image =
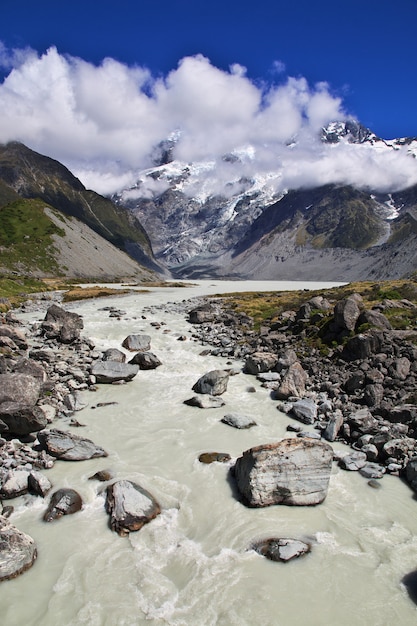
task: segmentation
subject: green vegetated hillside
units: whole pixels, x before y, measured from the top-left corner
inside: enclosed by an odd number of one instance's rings
[[[92,191],[86,190],[80,181],[64,166],[51,158],[38,154],[20,143],[14,142],[0,146],[0,198],[6,199],[14,191],[20,198],[31,199],[39,199],[67,215],[76,217],[105,239],[109,241],[144,265],[155,270],[159,269],[154,259],[149,238],[138,220],[124,208],[118,207],[109,200]]]
[[[0,207],[0,269],[26,274],[31,271],[35,274],[39,271],[48,274],[60,275],[61,271],[56,258],[52,235],[64,236],[64,230],[59,228],[44,212],[45,203],[39,200],[31,200],[20,198]]]

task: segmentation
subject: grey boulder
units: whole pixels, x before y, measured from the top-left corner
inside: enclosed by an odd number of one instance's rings
[[[132,364],[113,361],[96,361],[92,367],[91,373],[95,378],[97,383],[111,384],[117,382],[123,381],[128,382],[135,377],[139,370],[139,366]]]
[[[123,347],[130,351],[149,351],[151,344],[151,336],[144,334],[133,334],[128,336],[123,340],[122,345]]]
[[[221,420],[221,422],[237,429],[247,429],[257,425],[256,421],[251,418],[251,417],[244,415],[236,413],[230,413],[225,415]]]
[[[297,505],[316,505],[323,501],[327,494],[333,458],[333,449],[329,444],[308,438],[288,438],[278,442],[257,446],[246,451],[237,460],[234,467],[234,473],[238,489],[242,496],[245,503],[253,507],[262,507],[276,504]]]
[[[196,382],[192,388],[196,393],[207,394],[214,396],[222,395],[227,389],[229,377],[229,372],[217,369],[219,370],[213,370],[205,374]]]

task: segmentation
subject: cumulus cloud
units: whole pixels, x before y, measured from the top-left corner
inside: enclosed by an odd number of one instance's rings
[[[417,163],[405,153],[389,151],[378,153],[370,147],[347,144],[325,145],[319,139],[319,130],[329,122],[346,118],[342,100],[333,95],[327,83],[310,86],[305,78],[284,78],[285,65],[277,60],[273,70],[280,75],[280,83],[260,86],[249,79],[245,68],[236,63],[226,71],[216,67],[203,55],[183,58],[167,76],[154,78],[145,67],[129,67],[109,57],[96,66],[81,59],[62,55],[53,47],[40,56],[32,50],[8,50],[0,44],[0,65],[10,71],[0,86],[0,142],[19,140],[35,150],[61,161],[88,187],[106,195],[135,184],[140,170],[152,166],[152,156],[158,143],[175,136],[174,156],[184,162],[204,161],[210,164],[193,184],[204,186],[206,194],[220,192],[227,182],[235,181],[235,189],[242,177],[252,177],[255,172],[268,176],[275,190],[335,182],[344,182],[377,190],[394,190],[417,183]],[[131,192],[150,196],[163,190],[163,182],[149,182]],[[234,154],[236,159],[224,160],[225,154]]]

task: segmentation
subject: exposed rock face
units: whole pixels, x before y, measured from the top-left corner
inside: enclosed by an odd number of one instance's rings
[[[31,473],[26,469],[9,469],[1,478],[0,498],[9,499],[17,497],[28,492],[28,480]]]
[[[64,343],[68,344],[80,339],[80,332],[83,327],[83,321],[81,316],[76,313],[69,312],[55,304],[48,308],[42,327],[45,334],[48,338],[55,338]]]
[[[32,566],[37,556],[37,550],[34,540],[28,535],[20,531],[9,522],[4,516],[0,516],[0,581],[8,580],[16,577],[28,569]]]
[[[289,538],[270,538],[256,542],[251,546],[255,551],[269,559],[269,560],[286,562],[304,555],[311,551],[311,546],[303,541]]]
[[[139,366],[134,364],[124,363],[108,360],[110,361],[98,361],[94,363],[91,370],[91,374],[95,377],[97,383],[111,384],[116,382],[123,381],[128,382],[135,377],[139,370]]]
[[[121,480],[110,485],[107,489],[106,509],[110,516],[110,525],[112,529],[122,536],[126,536],[130,532],[139,530],[147,523],[160,514],[161,510],[159,504],[151,494],[140,486],[128,480]]]
[[[60,518],[65,515],[72,514],[82,509],[82,500],[79,494],[74,489],[64,488],[53,493],[49,504],[43,518],[47,523]]]
[[[326,498],[333,457],[333,451],[330,445],[319,441],[308,439],[289,438],[276,443],[258,446],[245,451],[242,456],[237,459],[234,470],[238,488],[247,504],[254,507],[262,507],[276,504],[299,505],[313,505],[318,504]]]
[[[191,389],[197,393],[204,394],[209,394],[215,396],[222,395],[226,391],[229,378],[229,372],[222,370],[213,370],[203,375]]]
[[[40,443],[47,451],[52,456],[61,460],[74,461],[78,461],[107,456],[105,450],[95,444],[90,440],[73,434],[69,432],[56,429],[51,429],[38,432],[38,439]]]
[[[5,402],[15,402],[18,400],[19,404],[30,407],[34,406],[39,398],[41,385],[39,379],[26,374],[16,373],[5,373],[0,375],[0,405]]]

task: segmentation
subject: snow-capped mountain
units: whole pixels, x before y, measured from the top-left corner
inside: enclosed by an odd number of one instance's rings
[[[332,250],[328,278],[352,278],[349,268],[355,267],[362,277],[372,275],[372,255],[417,233],[417,194],[412,188],[405,193],[388,187],[387,191],[373,187],[373,159],[382,158],[385,167],[400,158],[417,171],[417,138],[384,140],[354,120],[333,122],[321,130],[320,141],[299,147],[298,138],[277,152],[275,161],[262,162],[253,146],[244,146],[221,158],[190,163],[175,159],[175,148],[180,136],[172,136],[156,148],[153,154],[155,165],[139,173],[136,184],[113,197],[115,202],[128,207],[144,226],[151,239],[155,256],[175,274],[185,276],[212,275],[269,278],[287,277],[297,265],[297,255],[308,253],[310,259],[324,257],[327,250]],[[369,171],[359,172],[360,185],[350,184],[350,171],[361,158],[361,164],[370,162]],[[314,272],[326,269],[324,261],[321,266],[311,263],[312,277],[318,277]],[[412,271],[413,267],[403,263],[399,272]],[[352,258],[362,258],[358,262],[364,269],[361,273]],[[382,272],[392,272],[385,263],[381,262]],[[334,161],[341,171],[332,172]],[[333,262],[335,249],[339,264]],[[263,259],[261,264],[255,261],[258,257]],[[312,168],[315,175],[309,177]]]

